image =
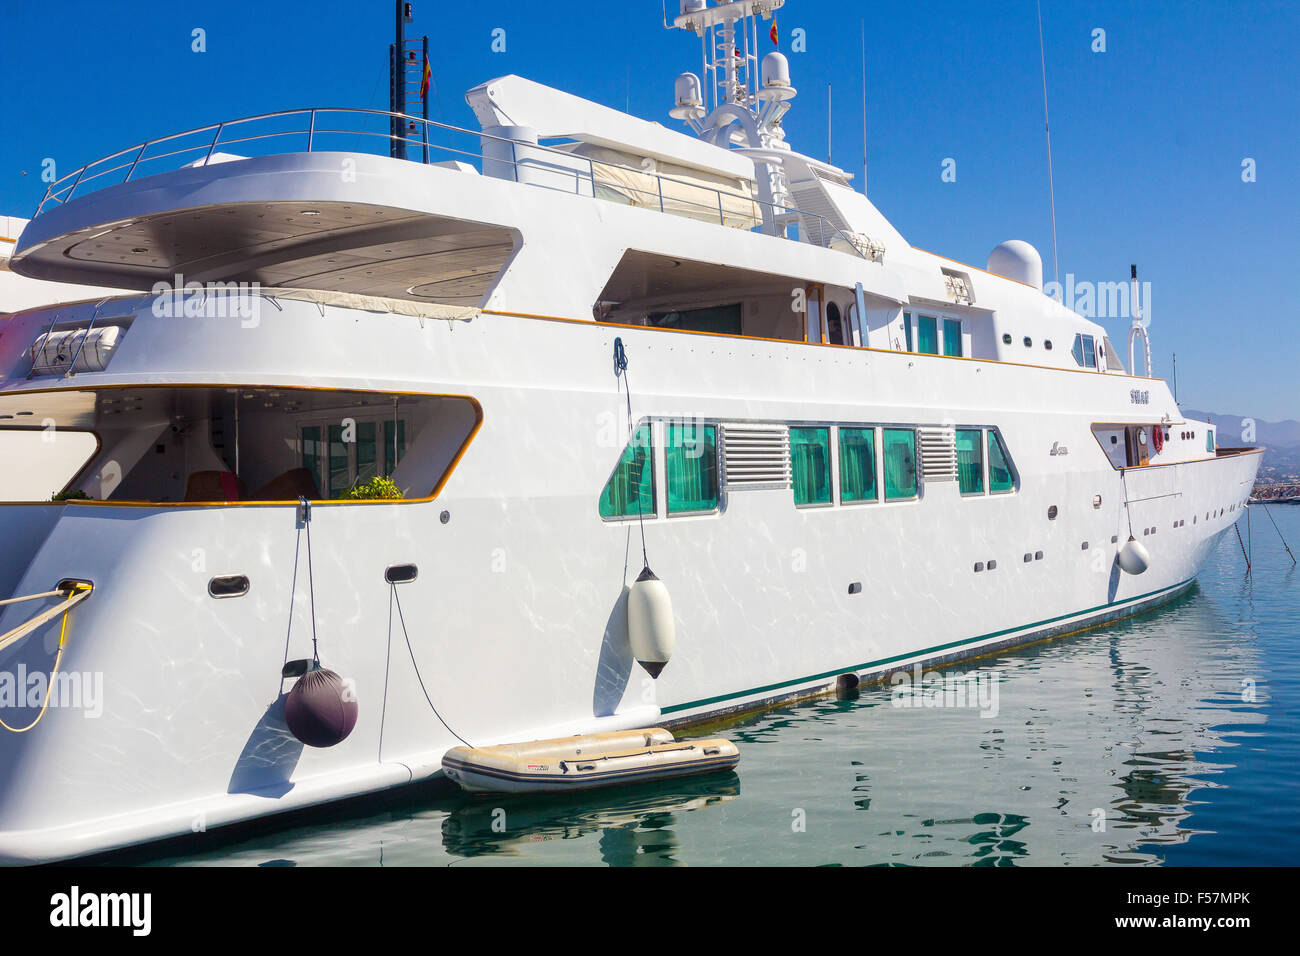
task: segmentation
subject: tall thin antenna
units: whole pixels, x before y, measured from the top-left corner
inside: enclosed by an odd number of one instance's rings
[[[1040,46],[1040,61],[1042,72],[1042,78],[1045,126],[1049,169],[1049,189],[1051,212],[1054,278],[1059,288],[1059,263],[1055,214],[1054,183],[1047,92],[1045,65],[1045,57],[1041,11],[1041,0],[1037,1],[1038,26]]]
[[[832,148],[832,86],[828,81],[827,88],[827,100],[828,150],[827,164],[831,164]]]
[[[865,47],[865,18],[861,22],[861,77],[863,120],[863,171],[862,190],[865,196],[867,192],[867,147],[868,143],[867,110],[866,66]]]

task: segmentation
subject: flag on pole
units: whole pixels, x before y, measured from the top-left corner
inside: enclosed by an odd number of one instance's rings
[[[429,87],[431,75],[431,66],[427,54],[424,58],[422,74],[422,79],[419,94],[422,102],[425,98]]]
[[[779,47],[779,42],[777,22],[777,19],[774,15],[772,26],[770,32],[770,37],[773,44]]]

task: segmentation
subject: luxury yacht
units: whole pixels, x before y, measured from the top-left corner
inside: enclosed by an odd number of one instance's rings
[[[9,263],[20,277],[130,289],[111,298],[17,312],[0,334],[0,426],[89,435],[85,462],[41,500],[1,505],[0,655],[0,860],[44,862],[202,830],[434,777],[449,748],[695,722],[1079,630],[1168,602],[1191,586],[1203,561],[1243,512],[1260,461],[1258,450],[1222,447],[1212,425],[1186,418],[1151,364],[1136,300],[1127,367],[1104,329],[1044,293],[1040,256],[1024,241],[997,244],[983,269],[914,248],[843,170],[789,145],[781,122],[797,94],[784,56],[764,50],[778,0],[684,1],[669,26],[702,56],[701,71],[676,78],[672,129],[512,75],[491,80],[466,93],[480,130],[457,129],[396,110],[306,109],[225,122],[131,146],[52,183]]]

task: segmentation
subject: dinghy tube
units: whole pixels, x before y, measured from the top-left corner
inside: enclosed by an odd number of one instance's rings
[[[722,739],[675,741],[671,733],[659,728],[607,733],[477,748],[458,746],[448,751],[441,762],[447,777],[468,791],[514,793],[575,791],[617,785],[656,781],[734,769],[739,761],[739,751],[732,742]]]

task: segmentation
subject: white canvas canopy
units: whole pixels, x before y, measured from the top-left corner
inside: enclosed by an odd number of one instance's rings
[[[592,161],[595,197],[645,208],[660,209],[667,213],[743,229],[752,229],[762,221],[761,211],[753,196],[752,181],[665,162],[587,143],[578,143],[560,148]]]

